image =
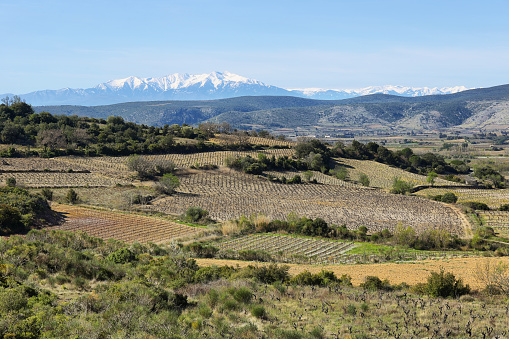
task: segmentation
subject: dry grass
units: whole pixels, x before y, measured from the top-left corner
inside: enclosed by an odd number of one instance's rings
[[[241,229],[238,224],[234,221],[233,220],[229,220],[225,222],[221,225],[222,234],[226,236],[237,234],[241,231]]]
[[[388,279],[391,284],[395,284],[406,283],[410,285],[426,282],[427,278],[431,272],[438,272],[442,268],[447,272],[452,272],[456,277],[461,279],[475,289],[480,289],[484,287],[481,281],[477,278],[476,271],[486,263],[486,260],[490,260],[493,267],[499,263],[509,265],[509,257],[477,258],[468,257],[466,258],[459,258],[417,261],[410,263],[392,263],[370,264],[336,265],[318,265],[296,264],[287,264],[290,268],[289,273],[294,276],[306,270],[314,273],[318,273],[323,269],[332,271],[338,276],[346,274],[351,276],[353,284],[357,286],[363,282],[366,276],[377,276],[381,279]],[[224,265],[245,267],[249,265],[253,265],[253,262],[246,261],[211,259],[196,259],[200,266]],[[269,265],[262,263],[258,263],[255,265]]]

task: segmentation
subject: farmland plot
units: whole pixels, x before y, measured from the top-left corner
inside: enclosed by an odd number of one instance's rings
[[[143,157],[153,160],[163,160],[172,162],[179,168],[188,168],[197,165],[210,165],[223,166],[227,158],[232,156],[244,157],[249,155],[256,158],[259,153],[264,154],[270,158],[273,154],[276,158],[282,156],[292,156],[294,151],[290,149],[272,149],[270,150],[248,151],[229,151],[207,152],[184,154],[173,153],[157,155],[146,155]],[[120,157],[95,157],[91,158],[75,157],[60,157],[58,160],[90,170],[92,172],[99,172],[108,175],[117,175],[128,176],[135,173],[128,170],[127,165],[129,157],[124,156]]]
[[[482,221],[483,225],[491,227],[502,237],[509,237],[509,211],[477,211],[478,214]]]
[[[313,175],[311,178],[311,180],[315,179],[319,184],[336,185],[350,187],[358,187],[360,186],[350,182],[344,181],[332,176],[326,175],[320,172],[316,171],[312,171]],[[304,173],[306,171],[264,171],[265,174],[271,175],[280,179],[284,176],[288,180],[292,179],[295,175],[299,175],[304,183],[305,180]]]
[[[108,187],[113,186],[118,183],[121,184],[128,184],[125,180],[102,176],[98,174],[89,173],[45,172],[23,172],[21,173],[0,173],[0,182],[5,182],[7,178],[14,177],[16,180],[17,184],[33,188],[52,187],[83,187],[87,186],[92,187]]]
[[[311,262],[323,264],[326,263],[339,263],[343,254],[355,246],[354,243],[326,240],[276,235],[267,235],[255,234],[229,240],[215,245],[222,251],[230,251],[237,252],[243,250],[262,250],[281,261],[286,262],[292,262],[294,258],[298,257],[307,258]]]
[[[85,208],[73,206],[63,205],[53,203],[51,208],[55,211],[61,213],[64,217],[64,222],[60,225],[47,228],[69,231],[85,231],[89,236],[98,237],[104,239],[112,239],[124,241],[130,243],[137,241],[140,242],[166,243],[174,239],[194,235],[200,233],[201,229],[151,217],[131,214],[127,214],[104,211],[93,210]]]
[[[431,188],[416,192],[417,195],[426,196],[443,195],[444,193],[451,192],[455,194],[458,198],[458,203],[473,201],[485,203],[492,209],[496,209],[500,207],[500,205],[509,204],[509,189],[467,189],[469,188],[461,189],[449,189]]]
[[[276,157],[286,156],[291,157],[294,152],[292,149],[272,149],[270,150],[246,151],[229,151],[207,152],[187,154],[177,154],[149,155],[145,157],[156,160],[167,160],[172,162],[179,168],[188,168],[195,165],[209,165],[224,166],[225,162],[228,157],[244,157],[248,155],[256,159],[259,153],[264,154],[268,157],[274,156]],[[124,158],[124,163],[128,159]]]
[[[366,174],[369,178],[370,182],[370,186],[382,188],[391,188],[393,184],[393,178],[398,177],[402,180],[410,183],[415,186],[424,185],[430,185],[426,182],[427,177],[409,172],[373,161],[359,160],[352,159],[338,158],[336,160],[338,164],[346,166],[349,172],[350,179],[354,180],[358,180],[361,173]],[[462,184],[452,183],[443,179],[437,178],[435,181],[435,186],[446,185],[460,185]]]
[[[72,164],[61,160],[66,158],[64,156],[59,158],[16,158],[0,159],[0,171],[41,171],[45,170],[54,171],[68,171],[66,170],[80,171],[89,170],[88,166],[82,166],[77,163]]]
[[[179,177],[181,184],[175,195],[166,197],[153,202],[151,208],[164,213],[181,214],[191,206],[197,206],[209,211],[211,217],[217,220],[227,220],[254,213],[262,213],[272,219],[285,219],[291,211],[310,218],[318,217],[335,224],[346,224],[350,229],[365,225],[371,232],[380,231],[386,228],[393,230],[400,223],[406,226],[411,226],[418,230],[429,229],[446,229],[455,234],[463,234],[464,222],[456,211],[444,204],[417,197],[390,194],[376,190],[360,188],[349,188],[335,185],[311,184],[300,184],[288,185],[270,182],[266,179],[234,171],[224,169],[216,171],[191,171]]]
[[[276,146],[294,147],[297,143],[293,141],[282,140],[257,137],[250,137],[245,138],[244,142],[249,144],[256,145],[260,145],[272,147]],[[232,135],[220,134],[213,138],[209,139],[210,142],[220,144],[234,144],[239,142],[238,136]]]

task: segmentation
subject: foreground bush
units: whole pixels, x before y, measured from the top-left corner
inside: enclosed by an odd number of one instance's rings
[[[468,284],[466,285],[463,284],[462,279],[456,279],[453,273],[448,272],[446,273],[442,268],[439,272],[432,272],[430,276],[427,279],[427,283],[423,284],[419,284],[415,286],[415,290],[419,292],[428,294],[432,297],[440,297],[445,298],[450,297],[455,298],[460,296],[466,294],[470,293],[470,288]]]

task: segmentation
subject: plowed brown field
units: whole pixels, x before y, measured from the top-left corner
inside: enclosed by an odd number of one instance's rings
[[[81,207],[64,205],[53,203],[51,208],[56,212],[61,213],[64,219],[63,224],[48,228],[69,231],[85,231],[89,236],[98,237],[104,239],[111,239],[121,240],[130,243],[137,241],[141,243],[149,242],[158,243],[167,243],[173,239],[193,235],[202,231],[200,228],[192,227],[148,216],[137,215],[95,210]]]
[[[338,276],[345,274],[352,276],[352,283],[356,286],[363,282],[366,276],[377,276],[381,279],[388,279],[391,284],[399,284],[404,282],[410,285],[414,285],[426,281],[431,272],[439,272],[441,267],[447,272],[452,272],[457,278],[461,278],[474,289],[480,289],[484,287],[476,278],[475,273],[478,267],[483,267],[488,259],[493,266],[501,262],[509,266],[509,258],[506,257],[498,258],[462,258],[418,261],[411,263],[395,263],[373,264],[345,265],[320,265],[288,264],[290,274],[295,275],[306,270],[314,273],[318,273],[323,269],[332,271]],[[254,264],[253,262],[230,260],[204,259],[197,259],[197,263],[201,266],[224,265],[245,267]],[[264,265],[264,263],[255,263],[258,265]]]

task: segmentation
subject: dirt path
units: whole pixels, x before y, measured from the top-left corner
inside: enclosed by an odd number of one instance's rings
[[[452,204],[448,204],[448,205],[453,211],[457,213],[458,217],[462,220],[465,234],[464,235],[465,238],[470,239],[473,237],[472,225],[464,213],[456,206]]]
[[[442,266],[446,272],[452,272],[457,278],[461,278],[474,289],[479,289],[483,287],[475,276],[475,271],[489,260],[493,266],[500,262],[509,265],[509,257],[504,257],[484,258],[480,257],[478,258],[461,258],[419,261],[412,263],[395,263],[373,264],[349,265],[311,265],[289,264],[290,268],[289,273],[293,275],[297,274],[305,270],[315,273],[319,272],[323,269],[332,271],[338,276],[345,274],[350,275],[354,285],[358,285],[363,282],[366,276],[377,276],[381,279],[388,279],[391,284],[398,284],[404,282],[410,285],[422,282],[426,282],[428,276],[434,271],[438,272]],[[248,265],[263,265],[263,263],[256,263],[243,261],[208,259],[197,259],[197,263],[201,266],[222,265],[237,266],[244,267]]]

